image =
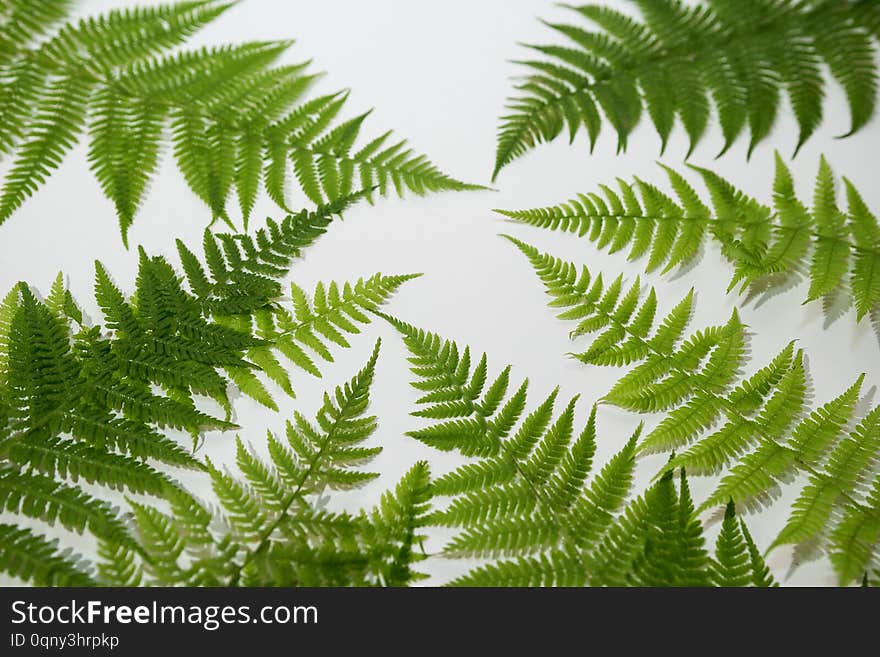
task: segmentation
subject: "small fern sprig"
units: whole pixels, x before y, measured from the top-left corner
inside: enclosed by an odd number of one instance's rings
[[[16,0],[0,38],[0,152],[15,156],[0,194],[0,223],[6,221],[45,181],[85,131],[89,137],[89,160],[104,194],[114,202],[124,242],[159,161],[166,126],[170,128],[174,157],[190,189],[211,208],[214,217],[231,223],[226,202],[235,190],[245,227],[262,186],[279,207],[288,209],[287,188],[291,170],[303,193],[316,204],[332,202],[359,190],[366,194],[417,193],[478,188],[455,180],[387,133],[356,147],[366,115],[336,123],[348,94],[330,94],[305,100],[306,91],[317,76],[306,72],[306,64],[273,66],[291,44],[260,42],[166,53],[227,10],[233,3],[205,0],[123,10],[52,27],[67,14],[68,3],[52,3],[50,8],[34,8],[35,3]]]
[[[235,460],[242,477],[237,477],[208,462],[208,470],[221,510],[215,515],[189,495],[181,494],[171,500],[172,511],[169,515],[149,506],[133,503],[139,541],[149,558],[142,568],[132,552],[121,551],[101,567],[112,584],[116,573],[125,573],[139,583],[160,584],[275,586],[405,584],[419,577],[411,568],[423,556],[412,548],[422,540],[419,533],[430,497],[427,465],[419,462],[404,477],[393,492],[387,493],[374,511],[355,514],[326,512],[317,508],[317,498],[325,488],[344,489],[360,485],[379,476],[359,468],[382,449],[363,445],[376,430],[376,418],[365,415],[379,351],[378,342],[367,364],[346,384],[325,397],[314,424],[298,413],[287,425],[286,442],[269,434],[269,462],[256,457],[239,439]]]
[[[777,153],[773,208],[758,203],[709,170],[691,167],[700,174],[711,196],[711,211],[682,175],[664,166],[676,196],[675,201],[654,186],[637,179],[634,185],[618,180],[620,192],[603,185],[601,194],[587,194],[559,206],[519,211],[498,211],[503,215],[532,226],[577,234],[612,254],[628,248],[628,260],[646,259],[646,271],[682,269],[693,263],[709,238],[720,244],[722,254],[735,268],[729,289],[755,294],[805,277],[810,282],[807,301],[822,300],[826,306],[843,293],[855,306],[858,320],[878,310],[880,300],[880,225],[850,181],[845,180],[848,211],[838,208],[834,176],[824,157],[821,161],[811,210],[796,197],[790,170]]]
[[[615,573],[633,573],[638,561],[649,557],[656,537],[678,542],[681,529],[702,546],[702,529],[690,505],[679,514],[686,517],[685,525],[658,526],[656,536],[649,531],[671,511],[661,504],[644,505],[643,500],[624,505],[632,484],[638,430],[600,472],[590,477],[596,446],[596,406],[582,431],[576,434],[574,420],[575,397],[554,417],[558,389],[526,416],[527,381],[510,393],[510,366],[490,381],[485,353],[474,365],[469,349],[386,316],[405,338],[415,379],[412,385],[422,393],[415,416],[435,420],[431,425],[409,432],[412,437],[439,450],[454,450],[474,459],[433,482],[433,495],[451,497],[449,505],[430,516],[430,523],[459,530],[443,552],[448,557],[486,558],[494,560],[451,582],[460,586],[615,585],[641,583],[637,580],[617,581]],[[712,579],[708,555],[697,561],[686,552],[671,551],[655,564],[667,584],[709,584]],[[730,536],[716,569],[732,582],[731,567],[747,557],[742,531],[737,525],[726,530]],[[637,508],[642,530],[626,551],[608,551],[620,537],[621,528],[635,512]],[[654,488],[672,486],[669,477]],[[751,580],[741,577],[735,583],[748,584]],[[686,573],[676,571],[686,561]],[[648,493],[652,501],[660,493]]]
[[[705,134],[714,105],[724,137],[723,154],[747,128],[750,135],[749,154],[773,129],[783,95],[790,101],[800,130],[796,152],[822,123],[825,88],[823,64],[845,92],[851,114],[850,134],[859,131],[874,114],[877,92],[876,41],[880,11],[873,0],[805,2],[782,0],[702,0],[694,6],[678,0],[636,0],[642,20],[599,4],[569,7],[598,30],[567,23],[545,23],[568,40],[565,44],[527,46],[540,57],[519,62],[528,72],[509,101],[499,129],[493,180],[501,169],[540,143],[555,140],[567,127],[571,141],[583,127],[593,148],[603,126],[602,114],[618,135],[618,150],[625,150],[629,136],[646,113],[665,146],[678,119],[690,140],[690,154]]]
[[[604,397],[604,401],[635,412],[666,412],[666,417],[644,438],[636,451],[640,454],[677,452],[660,473],[682,468],[695,475],[724,473],[719,484],[698,511],[734,500],[741,507],[753,510],[771,502],[795,473],[803,473],[808,479],[774,545],[795,544],[804,555],[827,543],[841,584],[857,579],[877,557],[880,535],[876,494],[863,492],[874,484],[873,464],[880,454],[880,406],[866,413],[854,429],[847,428],[854,421],[864,376],[836,398],[812,410],[807,406],[808,380],[803,354],[789,344],[769,363],[746,379],[738,374],[745,365],[746,331],[735,311],[726,325],[710,327],[685,336],[694,304],[691,292],[663,318],[657,318],[657,298],[653,289],[644,294],[638,281],[626,287],[620,277],[609,284],[589,271],[540,252],[532,246],[512,240],[529,259],[553,299],[552,306],[564,309],[560,318],[579,321],[572,337],[599,332],[588,349],[574,356],[589,365],[633,366]]]

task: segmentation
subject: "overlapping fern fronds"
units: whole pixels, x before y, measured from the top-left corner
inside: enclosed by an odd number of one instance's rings
[[[692,292],[662,318],[658,314],[658,301],[653,289],[645,293],[638,280],[627,286],[621,276],[608,283],[586,269],[539,252],[532,246],[513,240],[532,263],[563,319],[577,321],[572,337],[597,333],[589,347],[574,357],[593,365],[633,366],[604,397],[604,401],[635,412],[664,412],[668,415],[640,442],[637,453],[676,452],[662,472],[684,467],[690,475],[723,474],[719,484],[699,510],[735,501],[738,506],[753,509],[771,503],[781,487],[799,473],[808,478],[773,546],[794,543],[801,554],[809,554],[826,545],[841,584],[860,579],[880,559],[880,481],[874,469],[880,454],[880,406],[859,417],[858,405],[863,377],[836,398],[810,409],[809,382],[803,353],[789,343],[772,361],[746,378],[739,373],[746,367],[747,331],[735,311],[727,323],[686,334],[693,306]]]
[[[297,368],[320,377],[316,360],[333,361],[332,348],[350,346],[346,336],[361,332],[359,326],[370,322],[369,312],[379,307],[405,282],[414,278],[416,274],[388,276],[379,274],[351,283],[318,283],[311,297],[294,282],[290,283],[289,304],[280,302],[285,295],[280,281],[289,273],[291,261],[324,232],[335,214],[341,213],[360,193],[320,207],[314,211],[304,210],[277,223],[270,219],[253,237],[243,234],[216,234],[206,229],[203,241],[204,263],[182,242],[176,243],[188,285],[204,314],[229,327],[258,337],[265,342],[248,350],[247,359],[258,366],[274,383],[291,396],[295,394],[288,373],[279,360],[280,355]],[[238,388],[269,408],[278,408],[265,387],[249,368],[234,367],[227,370]]]
[[[89,326],[59,275],[44,303],[22,282],[0,304],[0,508],[76,532],[88,532],[115,549],[138,550],[118,513],[87,485],[163,498],[181,495],[172,477],[160,465],[200,469],[204,468],[170,431],[188,432],[195,441],[205,428],[230,429],[230,383],[266,405],[275,406],[261,379],[260,372],[293,395],[288,373],[274,353],[286,354],[295,366],[320,376],[310,352],[331,361],[333,346],[349,346],[345,338],[371,319],[365,312],[379,307],[408,276],[375,276],[352,285],[320,284],[311,301],[300,291],[294,294],[293,313],[283,308],[279,280],[286,276],[291,260],[316,238],[344,202],[294,215],[257,233],[255,237],[205,234],[206,266],[181,243],[179,247],[191,293],[183,287],[181,275],[163,258],[141,252],[134,295],[126,297],[100,263],[96,263],[95,295],[105,324]],[[3,524],[0,569],[42,584],[85,583],[79,557],[62,554],[38,531]],[[202,411],[211,399],[226,411],[226,419]],[[41,555],[39,561],[28,559],[28,554]]]
[[[411,384],[424,394],[414,415],[436,421],[408,435],[440,450],[455,450],[475,459],[433,482],[433,495],[452,498],[447,507],[432,514],[431,523],[459,529],[445,549],[446,556],[489,558],[493,561],[452,582],[463,586],[614,585],[764,585],[772,581],[744,525],[737,522],[731,504],[714,561],[703,548],[702,528],[694,512],[683,475],[680,499],[676,495],[670,474],[642,497],[626,505],[632,482],[639,429],[599,472],[590,477],[596,445],[596,408],[582,431],[575,431],[575,397],[554,418],[557,390],[526,416],[527,381],[510,393],[510,366],[491,379],[485,354],[474,364],[469,349],[388,317],[403,334],[416,380]]]
[[[845,179],[847,210],[840,209],[833,172],[824,158],[820,162],[811,209],[796,197],[791,171],[777,154],[772,208],[751,198],[710,170],[695,167],[709,191],[711,210],[681,174],[664,166],[676,198],[670,197],[655,186],[638,179],[632,184],[619,180],[619,192],[602,184],[600,193],[583,194],[564,204],[545,208],[498,212],[519,222],[550,230],[569,232],[585,238],[610,253],[627,250],[629,260],[644,259],[646,272],[662,269],[664,273],[690,265],[710,238],[719,244],[723,256],[735,267],[729,289],[755,294],[805,278],[810,283],[806,301],[822,300],[828,308],[842,293],[855,308],[858,320],[880,310],[880,225],[853,184]]]
[[[0,195],[0,224],[40,187],[82,135],[88,132],[90,164],[103,191],[114,202],[124,241],[157,167],[167,127],[177,164],[191,190],[209,206],[214,216],[230,222],[226,203],[234,189],[246,225],[261,187],[285,211],[291,170],[302,191],[316,204],[334,201],[359,190],[368,194],[410,191],[416,193],[471,188],[450,177],[387,133],[357,146],[366,114],[337,122],[346,100],[346,93],[335,93],[306,99],[308,88],[317,75],[307,72],[307,64],[275,65],[290,43],[257,42],[168,53],[235,3],[212,0],[197,0],[159,6],[111,11],[101,16],[58,24],[66,18],[70,2],[17,0],[8,3],[0,36],[0,152],[14,156]]]
[[[198,409],[193,397],[204,394],[225,402],[227,382],[220,372],[226,366],[245,366],[244,351],[261,341],[204,319],[187,299],[174,294],[176,280],[163,261],[142,256],[137,308],[126,302],[99,265],[96,289],[112,334],[84,325],[78,309],[58,279],[48,300],[41,303],[26,285],[20,284],[5,298],[0,325],[0,398],[4,404],[3,430],[0,436],[0,506],[5,510],[80,533],[87,532],[111,544],[137,549],[117,511],[84,484],[112,489],[162,496],[175,485],[169,476],[155,467],[156,463],[188,468],[202,467],[165,429],[180,429],[196,435],[206,428],[228,428],[233,426]],[[76,566],[80,559],[57,551],[51,542],[35,530],[3,524],[0,569],[45,584],[86,583],[88,575]]]
[[[844,88],[851,114],[850,135],[863,127],[875,112],[877,90],[876,43],[880,13],[875,0],[701,0],[694,5],[679,0],[634,0],[641,16],[635,17],[609,7],[594,4],[570,7],[581,20],[577,24],[546,23],[567,40],[562,44],[528,46],[539,56],[521,62],[528,72],[508,104],[499,131],[494,174],[538,144],[556,139],[567,128],[572,140],[583,127],[593,146],[606,120],[617,133],[619,151],[625,149],[630,134],[647,113],[665,146],[677,120],[681,122],[693,150],[705,133],[714,107],[724,136],[723,154],[746,130],[750,136],[749,154],[768,135],[776,122],[783,96],[791,103],[799,128],[798,150],[822,123],[825,85],[823,68]]]
[[[315,503],[323,490],[355,487],[379,476],[360,468],[382,449],[364,444],[376,430],[376,418],[366,415],[379,347],[378,343],[368,363],[348,383],[326,396],[313,424],[299,413],[287,426],[285,440],[268,435],[269,461],[260,459],[239,439],[235,459],[241,476],[236,476],[208,462],[207,468],[220,509],[217,513],[180,490],[170,497],[170,514],[144,504],[132,503],[141,558],[136,551],[102,545],[103,564],[98,568],[105,583],[121,585],[238,585],[253,586],[406,585],[420,576],[411,567],[423,557],[418,548],[430,497],[427,464],[417,463],[392,491],[387,492],[376,510],[356,514],[327,512]]]

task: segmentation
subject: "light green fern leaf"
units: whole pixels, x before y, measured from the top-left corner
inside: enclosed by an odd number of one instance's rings
[[[847,211],[839,209],[833,173],[824,157],[821,161],[811,210],[796,197],[791,171],[777,153],[773,208],[760,204],[711,171],[695,167],[710,193],[711,211],[681,174],[664,167],[676,198],[675,202],[655,187],[638,180],[632,185],[619,180],[619,192],[603,185],[601,194],[588,194],[556,206],[535,209],[497,212],[518,222],[545,229],[573,233],[612,253],[627,249],[629,260],[646,259],[646,271],[681,269],[693,263],[709,239],[715,240],[734,269],[730,287],[756,294],[805,277],[810,282],[806,301],[827,300],[842,292],[850,294],[859,321],[876,310],[880,301],[880,225],[854,186],[846,180]],[[564,266],[547,260],[543,266],[549,276],[551,268]],[[535,252],[528,256],[540,268]]]

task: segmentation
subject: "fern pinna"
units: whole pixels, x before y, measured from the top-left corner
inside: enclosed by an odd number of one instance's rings
[[[204,0],[107,12],[101,16],[66,22],[71,0],[11,0],[0,7],[0,152],[14,156],[0,195],[0,224],[39,188],[85,131],[89,134],[89,161],[102,189],[115,205],[123,240],[146,193],[151,178],[158,165],[167,126],[176,163],[193,192],[209,206],[214,216],[229,222],[227,199],[234,189],[245,225],[262,186],[275,203],[287,210],[287,187],[291,169],[304,194],[317,204],[333,201],[358,190],[378,194],[466,189],[470,187],[450,177],[387,133],[356,147],[366,115],[335,123],[346,102],[346,92],[305,98],[315,74],[307,72],[307,64],[273,66],[291,44],[260,42],[168,53],[236,3]]]
[[[229,383],[266,405],[274,405],[259,372],[293,395],[288,375],[274,353],[286,354],[295,367],[320,375],[311,353],[330,361],[332,346],[348,346],[345,334],[354,333],[408,276],[375,276],[352,285],[320,284],[312,300],[299,290],[292,313],[277,303],[282,293],[278,280],[287,274],[291,260],[321,234],[340,204],[302,212],[257,232],[256,237],[205,234],[206,266],[183,245],[179,246],[191,292],[182,287],[182,278],[165,259],[141,252],[135,294],[127,299],[100,263],[96,264],[95,296],[104,316],[104,326],[89,326],[60,276],[44,303],[23,283],[14,287],[0,308],[0,503],[4,510],[81,533],[86,531],[110,545],[136,549],[117,511],[82,484],[165,497],[176,487],[157,464],[198,469],[204,468],[175,438],[172,429],[188,432],[196,439],[205,428],[232,429],[230,421],[204,413],[200,398],[210,398],[230,415]],[[81,581],[76,559],[63,556],[39,533],[12,525],[3,525],[0,569],[42,584]],[[57,554],[36,564],[26,554]]]
[[[462,352],[455,343],[388,317],[404,336],[416,380],[411,384],[423,394],[413,415],[436,421],[408,435],[436,449],[457,451],[473,460],[437,479],[431,486],[434,496],[451,498],[447,507],[430,515],[430,523],[459,530],[443,551],[448,558],[473,557],[492,560],[452,582],[462,586],[614,585],[767,585],[773,581],[744,524],[736,520],[731,503],[713,560],[704,549],[703,528],[695,515],[686,480],[682,472],[680,492],[676,493],[671,472],[640,497],[626,504],[632,484],[639,429],[601,471],[590,478],[596,446],[596,407],[582,431],[575,432],[575,397],[554,418],[557,390],[526,416],[527,381],[511,392],[510,366],[490,380],[485,353],[474,366],[468,347]]]
[[[327,512],[317,505],[317,499],[324,489],[347,489],[379,476],[358,467],[376,455],[382,448],[362,445],[376,430],[376,418],[365,415],[379,349],[378,343],[368,363],[346,384],[325,397],[314,424],[297,412],[282,441],[270,433],[268,439],[269,462],[259,458],[239,440],[235,460],[242,477],[236,477],[208,461],[206,466],[221,511],[214,512],[181,489],[169,494],[170,514],[144,504],[132,503],[139,549],[104,549],[98,570],[104,581],[113,584],[288,586],[372,585],[403,586],[420,577],[411,567],[424,558],[418,546],[430,496],[427,464],[418,462],[372,511],[356,514]]]
[[[777,154],[772,209],[748,196],[710,170],[694,167],[709,191],[711,210],[681,174],[664,166],[676,199],[638,178],[633,184],[618,180],[619,192],[603,184],[600,193],[583,194],[564,204],[544,208],[498,212],[518,222],[550,230],[568,232],[587,239],[610,253],[628,250],[628,260],[646,259],[645,269],[649,272],[662,268],[663,273],[692,265],[709,237],[719,244],[722,254],[735,269],[728,289],[754,295],[805,278],[810,283],[806,301],[822,300],[826,308],[833,307],[842,294],[854,306],[859,320],[880,310],[880,225],[852,183],[845,179],[847,211],[839,207],[834,176],[824,157],[820,163],[811,210],[796,197],[791,171]]]
[[[808,406],[809,382],[803,353],[789,343],[772,361],[745,379],[739,375],[746,363],[747,333],[736,311],[725,325],[708,327],[685,336],[693,307],[692,292],[661,319],[657,314],[657,298],[653,288],[645,294],[638,280],[627,286],[621,276],[608,283],[585,268],[558,259],[517,240],[512,240],[531,262],[564,319],[578,322],[571,337],[598,333],[588,348],[574,356],[588,365],[633,366],[604,397],[602,401],[636,412],[666,412],[666,417],[641,441],[637,453],[677,452],[661,472],[682,468],[692,475],[724,474],[699,511],[725,504],[729,499],[750,510],[770,503],[793,474],[801,473],[807,480],[773,546],[795,544],[798,555],[806,556],[825,546],[842,585],[858,579],[880,559],[880,478],[874,470],[880,451],[880,406],[857,418],[863,376],[836,398],[812,409]]]
[[[540,143],[554,140],[567,128],[572,140],[583,127],[593,147],[606,119],[617,133],[618,150],[625,150],[629,136],[646,112],[665,146],[678,118],[687,134],[691,152],[706,132],[714,105],[725,141],[723,154],[746,129],[750,135],[749,153],[768,135],[775,124],[784,91],[793,109],[800,131],[797,149],[812,135],[822,121],[825,90],[823,67],[843,87],[852,116],[848,135],[860,130],[874,114],[877,90],[876,39],[880,38],[880,9],[875,0],[699,0],[695,5],[677,0],[634,0],[640,18],[601,5],[570,6],[580,19],[577,24],[546,23],[565,38],[564,44],[528,46],[540,56],[520,62],[528,72],[509,101],[499,129],[494,174]]]

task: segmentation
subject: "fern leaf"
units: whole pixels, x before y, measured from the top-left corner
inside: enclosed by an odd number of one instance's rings
[[[746,13],[732,9],[725,3],[703,1],[692,6],[679,1],[646,0],[638,2],[640,20],[611,8],[592,5],[568,7],[578,15],[578,24],[559,23],[545,24],[566,40],[564,45],[528,46],[544,57],[519,62],[526,70],[525,78],[509,101],[500,122],[493,180],[503,168],[542,142],[554,141],[567,127],[571,140],[583,127],[593,147],[605,119],[617,133],[618,151],[625,149],[629,135],[646,113],[659,134],[663,150],[677,118],[689,137],[691,153],[703,137],[714,105],[725,140],[723,154],[747,128],[750,135],[749,155],[774,127],[783,95],[790,100],[799,129],[798,150],[821,124],[826,83],[822,71],[823,64],[846,94],[851,115],[850,135],[862,128],[874,113],[877,92],[876,21],[867,0],[842,6],[832,3],[752,3]],[[674,257],[679,257],[689,249],[684,240]]]
[[[632,486],[636,444],[640,430],[589,482],[596,439],[596,408],[575,439],[575,397],[554,417],[557,391],[526,414],[526,384],[509,392],[509,368],[505,368],[483,394],[484,383],[489,380],[487,358],[471,359],[470,350],[384,315],[400,331],[409,350],[415,388],[427,393],[419,401],[420,409],[412,415],[433,420],[433,424],[408,434],[438,449],[454,449],[475,458],[434,482],[433,494],[453,497],[448,506],[429,517],[432,523],[456,528],[458,532],[443,551],[448,556],[480,556],[501,559],[455,580],[452,585],[514,585],[530,582],[584,585],[588,571],[581,564],[612,523]],[[454,420],[447,419],[449,408],[456,408]]]
[[[423,156],[405,147],[405,142],[388,143],[388,134],[357,147],[366,114],[336,122],[347,101],[347,93],[303,99],[314,76],[305,65],[275,65],[291,43],[250,43],[173,52],[175,48],[226,11],[232,3],[209,0],[192,0],[146,8],[119,9],[57,26],[67,15],[68,3],[53,0],[36,9],[19,6],[7,16],[0,38],[0,82],[4,92],[0,101],[0,152],[11,152],[15,157],[0,193],[0,223],[8,219],[41,186],[84,132],[89,135],[89,161],[104,194],[114,203],[124,243],[156,169],[168,126],[175,159],[189,187],[211,209],[213,216],[233,226],[226,202],[235,189],[246,226],[263,182],[269,196],[285,209],[287,170],[290,162],[301,190],[316,204],[333,203],[360,190],[364,196],[412,193],[420,195],[445,190],[482,189],[447,176]]]
[[[57,541],[49,541],[27,529],[4,523],[0,525],[0,570],[11,576],[32,582],[37,586],[94,586],[95,582],[87,567],[74,555],[67,551],[59,551]]]
[[[60,164],[65,154],[74,146],[77,136],[85,121],[87,104],[91,89],[90,81],[71,74],[54,81],[37,104],[34,116],[23,138],[23,142],[17,149],[17,155],[0,191],[0,223],[5,222],[36,190]]]
[[[831,549],[830,558],[842,586],[856,580],[865,573],[875,560],[880,538],[880,478],[876,478],[865,504],[849,508],[830,536]]]
[[[377,476],[360,468],[381,450],[363,445],[376,429],[375,418],[365,415],[379,351],[378,342],[368,362],[350,381],[326,396],[313,424],[297,413],[293,422],[288,422],[286,443],[269,433],[269,460],[263,460],[250,451],[241,440],[237,440],[236,465],[241,477],[208,464],[214,493],[222,509],[214,515],[187,494],[177,490],[169,491],[171,516],[133,502],[140,548],[148,557],[144,566],[147,584],[185,582],[195,585],[386,585],[399,587],[421,577],[411,566],[425,557],[418,550],[431,496],[427,465],[419,462],[373,510],[355,515],[330,513],[319,510],[318,499],[325,488],[345,488],[369,481]],[[140,566],[126,553],[106,550],[100,567],[103,577],[116,581],[140,577]]]
[[[790,170],[777,153],[773,208],[758,203],[709,170],[696,168],[708,190],[712,206],[711,211],[682,175],[664,166],[677,200],[673,201],[656,188],[637,181],[634,186],[620,181],[620,194],[602,186],[608,204],[598,195],[582,195],[564,204],[543,208],[498,212],[514,221],[549,230],[575,233],[611,253],[629,248],[629,259],[646,258],[646,272],[662,266],[664,273],[689,266],[709,239],[715,240],[734,269],[730,287],[757,293],[806,277],[810,283],[806,301],[827,300],[847,286],[860,320],[871,313],[880,301],[880,225],[852,184],[846,180],[847,212],[838,207],[833,172],[824,158],[820,162],[812,211],[796,197]],[[585,291],[591,279],[586,271],[578,279],[574,265],[562,262],[514,240],[532,263],[548,289],[562,307],[572,307],[576,295],[595,302]],[[638,351],[634,344],[612,349],[607,359],[625,359]],[[603,323],[584,324],[590,331],[606,327]],[[567,319],[579,311],[573,307]]]
[[[726,509],[721,531],[716,542],[715,557],[713,565],[713,581],[720,587],[739,587],[749,585],[751,578],[749,556],[745,540],[740,531],[740,526],[736,519],[734,503],[729,501]]]
[[[679,467],[697,475],[723,474],[698,511],[733,502],[750,511],[773,502],[782,486],[804,473],[808,480],[793,505],[790,519],[771,547],[789,543],[817,545],[833,531],[844,544],[863,529],[871,535],[873,525],[860,492],[870,476],[871,454],[877,454],[876,409],[864,416],[856,428],[842,437],[854,416],[864,376],[830,402],[811,410],[805,405],[810,393],[803,353],[788,344],[772,361],[743,380],[739,371],[745,362],[746,333],[735,311],[727,325],[699,330],[683,340],[692,306],[692,296],[677,305],[658,328],[656,295],[633,286],[627,294],[621,278],[606,287],[601,276],[541,253],[523,242],[513,240],[532,263],[552,299],[550,306],[566,308],[560,317],[601,332],[587,351],[576,356],[584,362],[605,365],[634,365],[604,397],[604,401],[638,412],[664,411],[668,413],[642,441],[636,452],[646,454],[681,450],[657,474],[661,481]],[[604,548],[612,552],[644,530],[650,501],[646,497],[621,519],[621,524]],[[858,556],[853,566],[845,564],[844,549],[834,553],[847,582],[874,557],[875,545],[850,550]],[[828,168],[824,170],[816,205],[829,218],[836,212]],[[786,200],[789,225],[796,225],[802,209],[788,197],[790,177],[777,177],[777,196]],[[736,194],[722,185],[716,185],[714,203],[720,207]],[[751,558],[755,583],[770,584],[759,561]],[[631,358],[599,358],[594,355],[626,349]],[[662,581],[661,573],[646,565],[645,581]],[[613,571],[610,581],[624,582],[624,571]],[[733,541],[734,527],[729,520],[726,540]],[[850,519],[844,527],[836,520],[841,513]],[[606,569],[611,555],[598,556]]]
[[[712,577],[715,585],[721,587],[736,587],[751,586],[766,587],[776,585],[774,580],[756,547],[743,521],[737,519],[734,502],[728,502],[720,532],[716,542],[715,553],[712,569]]]
[[[88,529],[94,535],[122,545],[134,546],[132,539],[112,508],[107,504],[74,488],[57,482],[43,475],[22,473],[4,465],[0,474],[0,504],[5,510],[41,520],[51,524],[57,523],[73,532],[82,533]]]

